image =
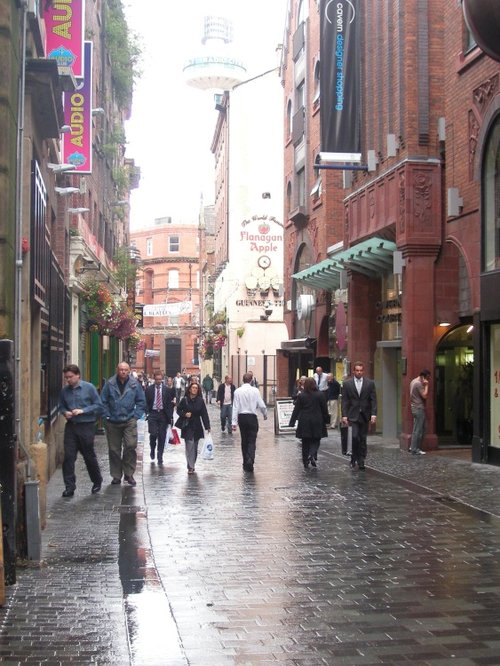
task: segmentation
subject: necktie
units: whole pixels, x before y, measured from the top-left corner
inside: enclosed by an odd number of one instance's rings
[[[162,403],[161,388],[159,385],[156,389],[155,407],[159,412],[162,408]]]

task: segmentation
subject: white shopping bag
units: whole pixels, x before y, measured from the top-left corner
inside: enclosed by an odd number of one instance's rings
[[[213,440],[211,434],[207,432],[205,436],[204,442],[201,454],[201,457],[206,460],[212,460],[214,457],[214,445]]]

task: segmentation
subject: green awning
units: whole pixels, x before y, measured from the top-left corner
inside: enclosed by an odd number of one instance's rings
[[[391,272],[393,268],[393,252],[397,249],[395,243],[378,237],[374,237],[357,244],[346,250],[341,251],[322,261],[291,276],[295,279],[307,286],[317,289],[337,290],[340,286],[340,273],[345,270],[350,270],[358,272],[370,277],[375,277],[381,274]]]

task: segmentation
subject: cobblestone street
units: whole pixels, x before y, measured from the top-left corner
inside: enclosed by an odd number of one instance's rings
[[[499,468],[470,464],[461,452],[413,457],[377,437],[370,438],[366,472],[351,471],[335,431],[322,443],[317,469],[302,469],[298,440],[288,435],[274,436],[272,418],[261,424],[254,475],[242,472],[239,435],[220,434],[216,408],[210,408],[216,451],[214,461],[198,461],[196,476],[187,476],[182,444],[167,455],[163,467],[150,462],[147,442],[139,459],[136,488],[105,485],[100,495],[91,496],[87,473],[79,466],[77,491],[73,499],[61,499],[62,479],[59,470],[49,482],[49,523],[43,534],[43,566],[19,569],[17,584],[8,589],[8,603],[0,611],[0,659],[3,664],[76,664],[178,666],[213,666],[281,663],[293,665],[500,664],[499,528],[500,523]],[[107,451],[104,438],[97,438],[104,476],[108,479]]]

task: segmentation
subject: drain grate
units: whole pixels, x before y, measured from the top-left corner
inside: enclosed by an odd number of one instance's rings
[[[147,508],[143,506],[137,505],[118,505],[113,506],[113,512],[125,514],[142,513],[147,514]]]

